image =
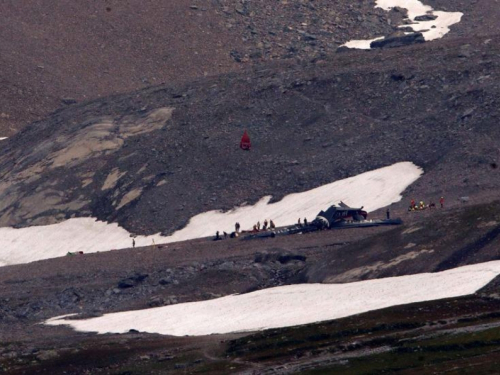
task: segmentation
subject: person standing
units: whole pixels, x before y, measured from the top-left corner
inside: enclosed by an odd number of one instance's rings
[[[441,197],[439,203],[440,201],[440,207],[443,208],[444,208],[444,197]]]
[[[271,219],[270,222],[270,227],[271,229],[275,229],[275,225],[273,221]]]
[[[307,226],[308,224],[307,218],[304,218],[304,225]]]
[[[387,220],[390,220],[390,210],[388,207],[386,211],[386,216]]]
[[[135,244],[135,239],[134,237],[132,242],[133,248],[135,248],[136,242]]]
[[[238,233],[239,233],[240,230],[240,226],[239,222],[236,222],[235,227],[235,232]]]

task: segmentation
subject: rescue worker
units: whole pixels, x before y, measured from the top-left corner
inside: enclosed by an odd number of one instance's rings
[[[214,241],[221,240],[219,231],[217,231],[216,234]]]
[[[412,199],[410,205],[411,208],[415,208],[416,204],[414,199]]]
[[[259,229],[260,231],[260,221],[258,221],[256,226],[258,231]]]
[[[263,225],[263,230],[267,230],[268,224],[268,222],[266,218]]]
[[[443,208],[444,208],[444,197],[440,197],[440,202],[439,200],[440,204],[440,207]]]
[[[240,230],[240,226],[239,222],[236,222],[235,227],[235,231],[237,234]]]
[[[307,226],[308,224],[307,218],[304,218],[304,225]]]
[[[223,232],[224,238],[227,239],[228,235],[228,233],[224,231]]]
[[[303,226],[301,224],[301,220],[299,217],[298,221],[298,225],[301,226]]]
[[[271,219],[270,222],[270,227],[271,229],[275,229],[275,225],[273,221]]]
[[[135,248],[136,242],[135,244],[135,239],[134,237],[132,242],[133,248]]]
[[[388,207],[386,211],[386,216],[387,220],[390,220],[390,210]]]

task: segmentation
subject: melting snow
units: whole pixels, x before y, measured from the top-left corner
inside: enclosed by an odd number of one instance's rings
[[[215,235],[216,230],[230,232],[234,229],[235,222],[239,222],[242,228],[251,228],[256,222],[271,219],[279,226],[294,224],[299,217],[313,219],[320,210],[342,201],[354,207],[364,205],[365,210],[372,211],[400,200],[402,191],[421,176],[423,170],[410,162],[403,162],[368,172],[353,177],[338,181],[307,191],[288,195],[278,202],[270,204],[271,195],[264,197],[253,206],[238,207],[228,212],[212,211],[193,216],[186,227],[169,236],[154,235],[150,236],[139,236],[135,238],[136,246],[146,246],[154,243],[161,244]],[[16,264],[63,256],[69,251],[89,253],[131,247],[132,240],[129,232],[114,223],[109,224],[90,218],[75,218],[55,225],[30,227],[21,229],[7,228],[0,228],[0,266]]]
[[[103,316],[86,320],[68,320],[63,317],[58,317],[47,320],[46,325],[68,325],[79,331],[105,333],[124,333],[132,329],[140,331],[174,336],[220,334],[232,332],[251,331],[299,325],[340,318],[382,308],[398,305],[455,297],[472,294],[487,284],[500,273],[500,260],[486,263],[466,266],[438,273],[429,273],[364,281],[345,284],[306,284],[277,287],[241,295],[234,295],[207,301],[180,304],[150,309],[107,314]]]
[[[404,24],[399,26],[400,28],[411,27],[416,32],[422,32],[425,40],[428,41],[441,38],[450,31],[449,27],[454,24],[459,23],[464,13],[458,12],[454,12],[434,11],[432,7],[428,6],[417,0],[376,0],[376,7],[389,11],[395,7],[404,8],[408,10],[408,19],[413,23],[408,25]],[[370,40],[353,40],[342,45],[351,48],[366,49],[370,49],[370,43],[375,40],[382,39],[384,37],[380,37]],[[415,17],[428,14],[438,17],[434,20],[424,21],[415,21]]]

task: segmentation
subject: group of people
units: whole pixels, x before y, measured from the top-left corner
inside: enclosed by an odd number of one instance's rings
[[[307,226],[308,224],[307,218],[304,218],[303,223],[302,225],[301,218],[299,218],[297,224],[300,226],[305,225],[303,226]]]
[[[436,208],[436,204],[432,201],[428,204],[426,205],[424,201],[420,201],[417,205],[416,200],[412,199],[409,206],[408,211],[413,211],[424,210],[428,208],[431,209]],[[440,197],[439,201],[440,207],[440,208],[444,208],[444,201],[445,203],[444,197]]]
[[[269,229],[273,229],[276,227],[273,221],[265,219],[261,228],[261,226],[260,220],[254,225],[253,226],[253,232],[265,231]],[[239,228],[239,223],[235,223],[238,225],[238,230]]]
[[[220,240],[228,238],[228,237],[233,238],[238,237],[241,231],[241,226],[239,222],[235,222],[235,231],[229,234],[227,232],[223,231],[221,236],[220,231],[217,231],[214,240]],[[263,221],[262,227],[260,221],[256,223],[253,227],[251,232],[256,232],[265,231],[269,229],[274,229],[276,228],[275,223],[271,220],[268,221],[267,219]]]

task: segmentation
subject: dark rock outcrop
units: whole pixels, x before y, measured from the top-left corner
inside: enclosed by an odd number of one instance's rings
[[[371,42],[370,47],[373,48],[393,48],[405,46],[415,44],[422,43],[426,42],[422,34],[423,33],[418,33],[406,34],[398,33],[385,38],[381,40],[378,40]]]

